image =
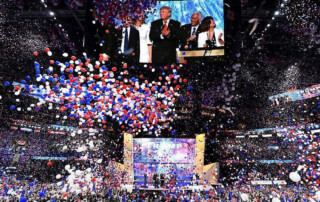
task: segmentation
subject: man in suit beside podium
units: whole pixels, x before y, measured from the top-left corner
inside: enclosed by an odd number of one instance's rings
[[[176,53],[176,49],[179,43],[179,38],[180,22],[171,19],[171,8],[167,6],[163,6],[160,10],[160,19],[155,21],[151,23],[150,38],[153,43],[152,48],[152,62],[159,64],[171,64],[177,62]]]
[[[181,48],[186,49],[194,49],[198,48],[198,42],[197,44],[198,39],[199,29],[199,25],[202,18],[202,16],[201,12],[196,12],[192,14],[191,18],[191,22],[192,23],[181,26]]]

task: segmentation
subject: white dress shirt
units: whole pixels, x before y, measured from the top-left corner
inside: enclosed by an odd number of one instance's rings
[[[195,31],[195,35],[198,29],[199,25],[195,26],[191,26],[190,38],[192,35],[194,27],[195,29],[196,27]]]
[[[204,48],[204,44],[205,46],[207,39],[208,41],[208,31],[204,32],[199,33],[198,40],[198,48]],[[220,33],[223,33],[223,31],[218,29],[215,29],[214,31],[216,43],[216,46],[219,47],[224,46],[221,44],[220,43],[218,39],[218,35],[219,37]],[[221,39],[224,41],[224,34]]]

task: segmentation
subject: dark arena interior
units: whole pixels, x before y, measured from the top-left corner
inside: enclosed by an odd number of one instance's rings
[[[0,196],[0,201],[43,201],[172,202],[310,202],[320,202],[320,0],[96,0],[1,0],[0,5]]]

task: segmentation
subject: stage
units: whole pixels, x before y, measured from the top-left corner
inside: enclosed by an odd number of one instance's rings
[[[146,187],[137,185],[122,184],[121,187],[122,189],[127,191],[130,193],[132,193],[136,188],[136,190],[157,192],[168,191],[175,189],[177,189],[176,185],[175,187],[174,185],[172,189],[169,188],[171,187],[163,188],[158,187],[160,188],[155,187],[152,185]],[[214,187],[210,185],[188,185],[186,186],[181,186],[178,188],[179,190],[190,191],[194,192],[195,191],[208,191]],[[137,188],[135,187],[136,185],[137,187]]]

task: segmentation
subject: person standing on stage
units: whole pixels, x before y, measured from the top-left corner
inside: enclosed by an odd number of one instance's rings
[[[147,174],[145,172],[144,177],[144,185],[146,188],[147,182]]]
[[[167,6],[160,7],[160,17],[162,18],[151,23],[150,38],[153,43],[152,48],[152,62],[160,64],[171,64],[177,62],[176,53],[176,49],[178,46],[179,40],[180,22],[171,19],[171,8]]]
[[[198,47],[197,42],[198,44],[199,25],[202,18],[202,16],[201,12],[196,12],[192,14],[191,18],[191,22],[192,23],[181,26],[181,47],[186,49],[194,49]]]
[[[156,188],[156,183],[157,175],[158,174],[154,173],[153,178],[153,183]]]
[[[107,28],[103,38],[104,42],[102,49],[103,53],[108,54],[105,60],[109,61],[123,61],[127,62],[131,65],[139,62],[140,54],[140,40],[139,31],[135,29],[132,25],[132,21],[130,17],[125,18],[127,19],[123,19],[124,23],[122,29],[121,27],[117,28],[111,26]]]
[[[160,183],[160,174],[157,174],[156,181],[156,187],[157,189]]]
[[[142,63],[151,63],[152,61],[152,43],[151,43],[149,35],[150,35],[150,27],[145,22],[145,15],[139,15],[137,19],[135,21],[135,26],[138,31],[139,31],[140,41],[140,55],[139,62]]]
[[[160,183],[161,181],[161,187],[163,187],[165,182],[165,178],[164,174],[161,174]]]
[[[198,48],[211,48],[224,46],[223,34],[221,30],[214,29],[216,28],[216,25],[214,19],[210,16],[208,16],[203,19],[199,27],[199,31],[200,31],[198,38]]]

